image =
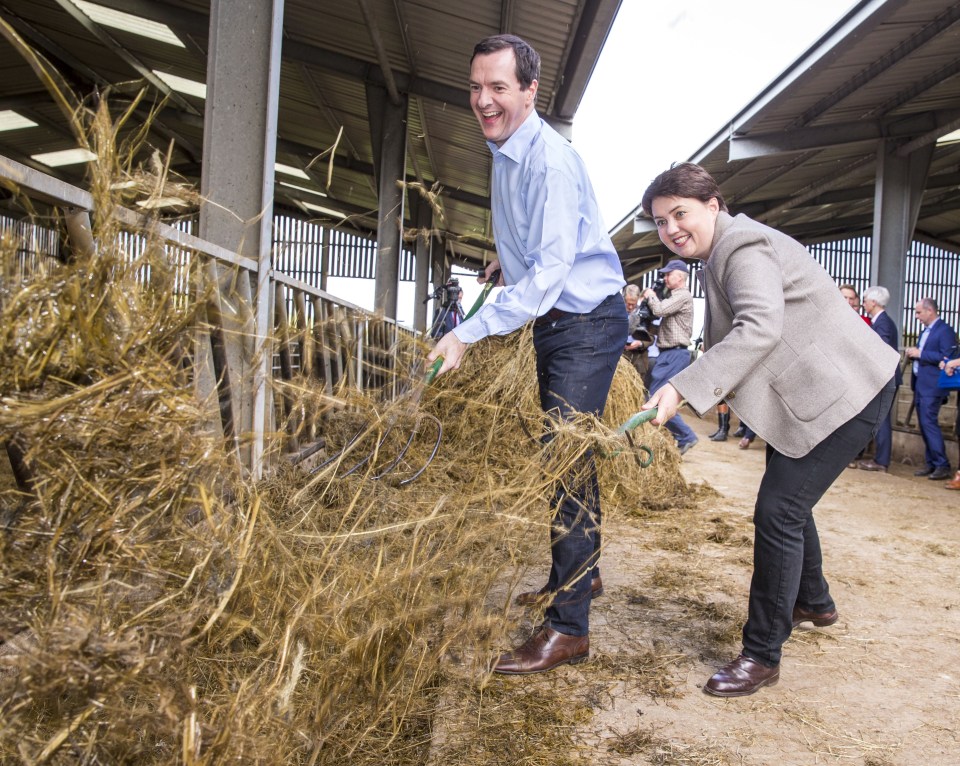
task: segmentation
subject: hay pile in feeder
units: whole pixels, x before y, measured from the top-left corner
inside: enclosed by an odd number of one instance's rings
[[[530,339],[518,336],[475,344],[460,372],[444,377],[425,393],[419,406],[444,424],[440,450],[424,475],[406,487],[371,478],[377,459],[345,478],[334,464],[316,471],[282,461],[258,484],[245,477],[220,439],[206,432],[208,403],[196,401],[188,365],[200,303],[173,302],[163,247],[154,242],[134,261],[120,250],[111,216],[94,216],[94,250],[22,275],[15,241],[6,235],[0,248],[0,439],[22,456],[32,482],[25,493],[0,484],[0,761],[34,763],[193,763],[418,764],[428,759],[433,723],[447,678],[483,677],[493,655],[503,647],[511,593],[529,563],[541,564],[550,519],[546,502],[553,479],[572,470],[588,447],[612,454],[625,446],[609,427],[625,420],[645,398],[633,369],[620,365],[604,425],[588,418],[560,427],[548,449],[541,446]],[[648,428],[642,436],[658,457],[652,469],[638,469],[629,451],[600,461],[604,508],[611,513],[670,506],[686,491],[669,440]],[[319,424],[333,454],[359,426],[408,425],[415,416],[408,401],[392,405],[340,391],[349,408],[331,413]],[[94,187],[99,210],[109,211],[119,189],[116,154],[99,148]],[[319,388],[301,379],[294,409],[316,411]],[[104,104],[95,116],[104,142],[113,135]],[[462,763],[488,763],[488,755],[464,747]],[[422,461],[430,443],[417,437],[409,463]],[[276,434],[267,452],[278,454],[286,435]]]

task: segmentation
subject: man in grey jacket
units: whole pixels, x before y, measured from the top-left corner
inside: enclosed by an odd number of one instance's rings
[[[766,467],[755,505],[754,567],[742,653],[707,680],[703,691],[718,696],[744,696],[778,681],[782,646],[794,628],[805,622],[824,627],[837,621],[839,615],[823,574],[821,549],[813,514],[814,505],[875,433],[891,407],[898,355],[849,308],[832,279],[798,241],[742,215],[730,217],[716,181],[700,167],[686,162],[659,175],[643,195],[643,209],[652,216],[663,242],[679,256],[704,260],[705,311],[704,354],[651,397],[645,408],[658,407],[657,423],[671,419],[682,399],[701,414],[725,399],[732,410],[767,442]]]

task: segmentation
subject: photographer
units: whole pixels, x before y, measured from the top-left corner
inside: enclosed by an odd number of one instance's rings
[[[629,284],[624,291],[624,300],[628,316],[628,328],[629,334],[624,345],[623,356],[637,371],[641,376],[645,387],[649,388],[650,362],[648,351],[649,347],[655,342],[651,331],[652,317],[646,304],[639,306],[640,288],[634,284]]]
[[[463,289],[459,285],[458,279],[452,277],[447,283],[437,288],[427,299],[433,298],[437,303],[430,332],[430,337],[438,339],[449,332],[464,320],[464,312],[462,306]]]
[[[643,301],[637,309],[641,312],[645,305],[653,316],[661,318],[657,341],[660,353],[654,365],[649,386],[652,395],[674,376],[690,364],[690,354],[688,349],[691,339],[694,313],[693,298],[687,287],[688,265],[679,259],[670,260],[659,272],[661,278],[652,289],[648,288],[642,293]],[[674,437],[682,455],[699,441],[691,428],[677,415],[664,424]]]

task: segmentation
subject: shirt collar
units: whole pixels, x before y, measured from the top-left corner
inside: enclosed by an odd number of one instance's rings
[[[494,156],[502,155],[516,162],[520,162],[524,155],[528,150],[534,139],[539,133],[541,129],[541,120],[535,108],[509,139],[500,148],[493,142],[487,141],[487,144]]]

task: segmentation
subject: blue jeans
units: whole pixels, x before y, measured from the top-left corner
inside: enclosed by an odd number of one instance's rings
[[[602,414],[628,329],[627,313],[621,294],[610,296],[589,314],[568,314],[553,322],[535,326],[533,334],[541,405],[548,419],[545,443],[551,439],[549,420],[570,419],[574,412]],[[555,515],[551,530],[552,564],[547,587],[557,595],[546,613],[545,623],[560,633],[581,636],[588,634],[591,578],[597,575],[601,541],[600,529],[601,515],[596,468],[592,451],[588,451],[574,470],[557,483],[551,505]]]
[[[754,570],[750,590],[748,619],[743,630],[743,654],[769,666],[780,664],[782,645],[792,632],[792,612],[795,605],[818,613],[832,610],[835,606],[822,571],[822,554],[812,509],[834,481],[865,446],[887,416],[893,401],[895,385],[892,379],[860,413],[842,425],[801,458],[788,458],[767,445],[765,472],[760,485],[755,510]]]
[[[665,385],[674,376],[690,365],[690,351],[684,348],[673,348],[665,351],[661,350],[651,375],[650,386],[650,394],[654,393]],[[698,438],[692,430],[678,414],[665,423],[665,427],[675,437],[678,448],[696,442]]]

